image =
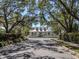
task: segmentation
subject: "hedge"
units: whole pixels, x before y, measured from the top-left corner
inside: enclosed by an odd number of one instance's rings
[[[63,39],[65,41],[71,42],[79,44],[79,32],[77,33],[73,33],[75,32],[71,33],[66,33],[62,35],[61,34],[61,39]]]

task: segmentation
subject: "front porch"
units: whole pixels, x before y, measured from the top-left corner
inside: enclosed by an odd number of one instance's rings
[[[57,35],[52,32],[31,32],[29,33],[29,37],[30,37],[34,38],[32,37],[36,38],[34,37],[40,37],[47,38],[58,37]]]

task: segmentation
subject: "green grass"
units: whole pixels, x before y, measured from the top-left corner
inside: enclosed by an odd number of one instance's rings
[[[71,49],[75,51],[75,52],[79,53],[79,48],[73,48]]]
[[[60,44],[76,52],[79,53],[79,48],[71,46],[62,42],[60,42]]]
[[[79,48],[73,47],[69,45],[65,44],[63,45],[70,49],[78,53],[79,53]]]

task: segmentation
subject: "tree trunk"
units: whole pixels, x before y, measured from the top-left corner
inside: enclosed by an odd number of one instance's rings
[[[8,25],[7,14],[6,8],[4,6],[3,12],[4,10],[4,15],[5,25],[6,33],[9,33],[8,29]]]

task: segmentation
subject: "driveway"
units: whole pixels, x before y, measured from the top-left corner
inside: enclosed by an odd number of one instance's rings
[[[76,57],[69,52],[67,48],[66,50],[63,46],[58,45],[58,42],[57,42],[53,40],[50,40],[53,38],[28,38],[30,39],[23,42],[17,44],[4,47],[0,49],[0,59],[39,59],[37,58],[42,59],[77,59],[77,57]],[[56,39],[58,38],[54,38],[52,39]]]

